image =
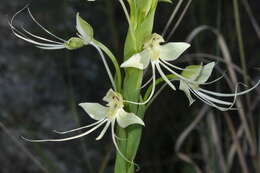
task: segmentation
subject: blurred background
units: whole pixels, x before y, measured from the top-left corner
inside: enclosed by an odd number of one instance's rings
[[[123,45],[127,28],[127,24],[118,1],[112,0],[98,0],[93,3],[82,0],[58,0],[54,1],[40,0],[35,1],[19,0],[1,0],[0,13],[0,164],[0,173],[36,173],[40,172],[49,173],[112,173],[114,162],[114,150],[109,133],[100,141],[95,141],[96,132],[83,138],[67,142],[55,143],[29,143],[22,140],[20,136],[36,139],[44,139],[58,137],[51,130],[67,130],[90,123],[91,119],[78,107],[78,103],[85,102],[99,102],[109,88],[111,87],[101,60],[95,49],[88,47],[74,51],[60,50],[51,51],[41,50],[15,37],[12,33],[7,21],[19,10],[29,3],[33,15],[41,24],[60,37],[67,39],[75,35],[75,16],[77,12],[92,25],[95,31],[95,38],[109,47],[122,62]],[[203,104],[198,100],[190,107],[185,96],[181,91],[174,92],[166,87],[147,112],[145,118],[146,127],[144,128],[142,140],[136,161],[141,167],[140,173],[191,173],[195,172],[220,173],[260,173],[260,117],[259,100],[260,92],[259,88],[246,96],[239,97],[236,104],[238,111],[221,112]],[[166,35],[170,41],[184,41],[191,38],[191,32],[195,38],[192,42],[192,47],[178,62],[180,66],[192,63],[197,65],[202,62],[217,61],[217,66],[214,78],[226,72],[226,78],[216,84],[211,85],[208,89],[224,92],[234,92],[237,80],[252,87],[259,79],[260,61],[260,28],[260,1],[254,0],[236,0],[232,1],[220,0],[213,1],[203,0],[193,1],[187,11],[178,28],[174,29],[189,0],[184,0],[177,17],[170,26]],[[174,9],[179,1],[175,1],[172,5],[160,3],[156,16],[154,32],[162,33]],[[45,34],[30,18],[27,12],[23,12],[13,21],[17,27],[22,26],[33,33],[44,36]],[[208,30],[200,32],[206,25],[214,27],[215,34]],[[241,85],[240,90],[248,88]],[[169,34],[175,29],[174,35]]]

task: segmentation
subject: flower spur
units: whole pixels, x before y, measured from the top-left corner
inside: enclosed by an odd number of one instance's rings
[[[33,140],[22,137],[26,140],[32,142],[56,142],[67,141],[79,138],[87,135],[91,133],[103,125],[105,125],[101,132],[95,140],[100,140],[105,134],[110,125],[111,127],[112,140],[114,144],[116,149],[123,159],[130,163],[134,163],[128,160],[120,150],[116,141],[117,136],[115,134],[115,125],[116,121],[121,128],[125,128],[133,124],[138,124],[144,126],[143,120],[133,113],[129,113],[124,110],[123,99],[121,94],[113,91],[111,88],[103,99],[103,101],[107,102],[106,106],[96,103],[82,103],[78,104],[84,109],[84,111],[93,119],[97,121],[89,125],[78,128],[63,132],[53,131],[59,134],[65,134],[85,129],[90,128],[89,130],[80,134],[70,137],[58,139]]]

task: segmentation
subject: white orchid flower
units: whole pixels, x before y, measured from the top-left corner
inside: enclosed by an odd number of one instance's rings
[[[26,6],[15,14],[12,18],[9,24],[15,36],[25,41],[35,45],[36,47],[49,50],[66,49],[72,50],[77,49],[89,44],[93,38],[93,30],[91,26],[86,22],[82,19],[80,18],[79,14],[77,14],[76,23],[76,28],[78,32],[79,37],[73,37],[68,40],[65,40],[57,36],[52,33],[47,29],[40,24],[34,17],[31,12],[27,5]],[[23,27],[22,26],[20,30],[14,26],[13,22],[16,16],[21,13],[21,12],[26,9],[27,9],[27,11],[32,20],[44,31],[48,34],[56,39],[57,40],[51,40],[38,35],[32,33],[27,30]]]
[[[183,91],[186,95],[189,101],[190,105],[196,100],[192,98],[191,93],[205,103],[222,111],[226,111],[234,109],[233,107],[235,103],[236,99],[237,96],[245,94],[251,91],[257,87],[260,83],[260,81],[254,86],[251,88],[247,90],[241,92],[237,92],[237,88],[235,93],[228,94],[224,93],[215,92],[203,89],[203,88],[199,87],[208,83],[205,82],[208,80],[212,73],[213,69],[215,65],[215,62],[211,62],[203,66],[201,65],[193,65],[186,67],[184,71],[182,72],[182,76],[188,80],[181,79],[179,89]],[[229,102],[218,98],[213,97],[213,96],[220,97],[220,98],[233,97],[233,102]],[[197,83],[191,82],[189,81],[194,81]],[[216,81],[219,79],[215,80]]]
[[[79,104],[88,114],[92,119],[96,120],[96,122],[89,125],[63,132],[55,131],[53,131],[59,134],[65,134],[85,129],[90,128],[90,129],[83,133],[75,136],[59,139],[34,140],[32,140],[24,138],[26,140],[32,142],[54,142],[67,141],[79,138],[87,135],[91,133],[103,125],[105,125],[103,129],[96,139],[97,140],[101,140],[104,135],[111,125],[111,129],[112,139],[116,149],[123,158],[127,161],[131,163],[133,163],[134,162],[128,160],[119,149],[118,145],[116,141],[115,128],[115,123],[117,123],[121,128],[125,128],[133,124],[138,124],[144,126],[144,124],[143,120],[133,113],[129,113],[124,110],[123,99],[122,95],[120,93],[114,92],[111,88],[107,93],[105,97],[104,96],[103,101],[107,102],[106,106],[96,103],[81,103]]]
[[[117,89],[115,83],[113,79],[113,76],[103,53],[99,47],[94,43],[94,33],[93,29],[90,24],[89,24],[79,16],[79,13],[77,13],[76,18],[76,28],[78,32],[78,34],[77,32],[78,37],[73,37],[68,40],[67,41],[55,35],[48,30],[39,23],[33,16],[28,6],[25,6],[24,8],[19,11],[14,15],[9,23],[10,26],[15,36],[25,41],[35,45],[36,47],[49,50],[66,49],[72,50],[80,48],[84,46],[85,45],[92,45],[98,52],[101,57],[113,87],[113,89]],[[58,41],[51,40],[34,34],[28,31],[23,27],[22,26],[20,30],[14,26],[13,22],[16,16],[20,13],[27,8],[29,15],[34,22],[43,30],[48,34],[58,40]]]
[[[166,76],[161,68],[161,66],[163,67],[170,72],[178,77],[183,77],[171,69],[172,68],[180,70],[184,70],[180,68],[169,63],[168,62],[168,61],[172,61],[177,59],[182,53],[190,47],[190,44],[183,42],[172,42],[162,45],[160,44],[164,42],[164,39],[159,35],[155,33],[151,35],[151,37],[144,45],[144,49],[142,52],[135,54],[122,64],[121,63],[121,67],[125,67],[123,68],[130,67],[137,68],[141,70],[143,70],[147,68],[150,63],[152,67],[152,79],[153,85],[152,90],[149,97],[148,96],[147,100],[141,103],[134,102],[130,101],[124,101],[126,102],[136,104],[144,104],[148,103],[151,99],[155,91],[155,81],[156,77],[155,72],[155,68],[156,68],[163,79],[173,90],[176,90],[176,88]]]

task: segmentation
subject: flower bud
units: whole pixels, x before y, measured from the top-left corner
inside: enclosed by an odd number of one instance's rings
[[[75,37],[70,38],[65,44],[64,44],[66,48],[70,50],[74,50],[80,48],[84,46],[84,42],[81,38]]]

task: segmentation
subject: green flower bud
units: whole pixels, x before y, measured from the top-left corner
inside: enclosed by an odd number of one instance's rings
[[[80,48],[84,46],[84,42],[81,38],[75,37],[73,37],[69,39],[64,45],[67,49],[72,50],[74,50]]]
[[[81,37],[84,41],[86,45],[87,44],[92,41],[92,40],[94,36],[94,31],[92,27],[89,23],[79,16],[79,13],[77,13],[76,18],[76,26],[77,30],[81,36]]]

